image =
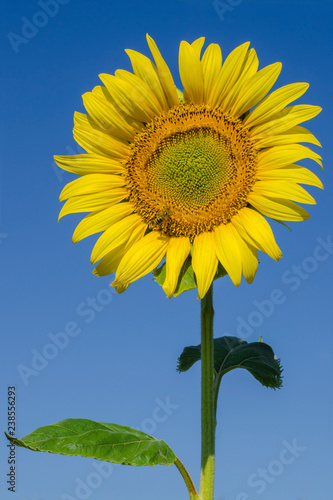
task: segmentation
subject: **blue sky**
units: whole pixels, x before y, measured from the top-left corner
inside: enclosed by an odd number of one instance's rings
[[[129,47],[149,55],[145,39],[146,31],[155,39],[180,86],[177,66],[179,41],[206,36],[206,43],[220,43],[224,57],[236,46],[248,40],[257,51],[261,67],[279,60],[284,64],[277,86],[298,81],[310,82],[310,89],[298,102],[323,106],[323,112],[308,126],[323,144],[324,173],[314,164],[302,162],[322,177],[326,190],[310,189],[319,204],[310,207],[311,219],[303,223],[292,223],[292,232],[275,224],[274,231],[285,256],[278,264],[262,254],[257,277],[252,285],[242,284],[237,290],[226,277],[215,285],[215,336],[238,335],[255,342],[261,334],[282,360],[285,386],[278,392],[263,388],[247,372],[238,370],[226,376],[222,384],[218,412],[216,482],[216,500],[327,500],[331,494],[331,451],[333,443],[332,244],[331,204],[333,184],[331,173],[332,68],[328,56],[332,50],[332,2],[227,0],[218,4],[201,0],[172,0],[160,4],[156,2],[54,0],[46,7],[44,1],[19,0],[1,5],[2,92],[0,98],[3,113],[0,236],[2,296],[1,427],[6,430],[7,386],[17,386],[17,436],[25,435],[38,427],[73,416],[137,427],[168,442],[198,483],[200,460],[200,365],[183,374],[176,373],[176,361],[184,346],[199,344],[199,302],[194,291],[169,301],[149,276],[134,284],[122,295],[116,295],[109,287],[110,278],[93,277],[89,259],[95,237],[91,237],[74,246],[70,239],[81,215],[66,216],[58,225],[59,192],[73,178],[54,165],[53,154],[74,154],[80,151],[72,137],[73,111],[83,111],[81,96],[99,83],[98,74],[131,68],[124,49]],[[187,493],[176,467],[137,468],[117,466],[100,469],[100,463],[88,459],[58,456],[19,449],[17,453],[17,500],[119,499],[185,499]],[[12,498],[3,476],[8,472],[6,440],[2,437],[0,498]],[[49,360],[41,359],[34,375],[22,375],[22,366],[31,368],[42,352],[48,352]],[[54,348],[54,335],[65,331],[71,335],[66,346]],[[164,412],[166,418],[157,423],[155,416]],[[277,292],[281,303],[271,304]],[[268,313],[259,312],[266,305]]]

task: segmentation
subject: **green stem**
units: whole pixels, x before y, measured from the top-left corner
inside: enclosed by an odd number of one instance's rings
[[[213,284],[201,302],[201,372],[202,376],[201,389],[201,441],[202,445],[201,452],[201,465],[200,494],[201,500],[213,500],[214,492],[215,445],[215,412],[214,389],[214,374],[213,329],[213,319],[214,315],[213,302]]]
[[[188,472],[182,463],[177,457],[174,463],[178,469],[183,478],[185,483],[188,490],[189,496],[191,500],[200,500],[200,498],[197,492],[193,482]]]

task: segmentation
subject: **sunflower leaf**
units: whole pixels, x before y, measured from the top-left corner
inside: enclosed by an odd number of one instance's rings
[[[193,271],[191,263],[191,257],[188,257],[185,261],[180,272],[177,285],[174,294],[174,298],[185,292],[191,290],[196,289],[197,285],[194,272]],[[166,263],[163,263],[161,266],[153,271],[155,281],[162,286],[165,280],[166,276]],[[225,276],[227,273],[220,263],[219,263],[217,271],[214,280]]]
[[[151,465],[171,465],[176,461],[176,456],[166,443],[135,429],[110,423],[101,423],[83,419],[67,419],[54,424],[39,428],[23,438],[19,439],[10,436],[5,433],[10,442],[18,446],[27,448],[34,451],[41,451],[65,455],[87,457],[109,462],[136,466]]]
[[[225,336],[220,338],[214,339],[214,364],[215,376],[220,379],[227,373],[232,370],[238,368],[246,369],[250,373],[264,386],[276,389],[282,387],[282,368],[280,362],[276,357],[271,347],[262,341],[249,343],[236,337],[229,336]],[[189,370],[194,363],[201,359],[201,345],[185,347],[178,361],[177,371],[182,372]]]

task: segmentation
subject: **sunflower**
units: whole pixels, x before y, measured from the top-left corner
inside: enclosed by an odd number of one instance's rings
[[[55,157],[56,163],[63,169],[81,176],[64,187],[59,201],[67,200],[61,210],[59,218],[69,213],[88,212],[72,234],[74,243],[90,235],[101,232],[91,254],[91,263],[98,264],[93,273],[100,277],[116,272],[113,285],[120,294],[133,282],[156,268],[166,257],[166,278],[162,287],[169,298],[174,294],[184,261],[190,257],[198,288],[199,297],[203,297],[211,285],[220,262],[236,286],[240,284],[242,275],[249,284],[253,281],[258,265],[258,249],[278,261],[282,255],[266,217],[280,221],[297,221],[309,218],[309,214],[294,202],[314,204],[315,200],[300,184],[323,187],[317,176],[307,169],[293,163],[308,157],[321,165],[320,156],[301,143],[320,144],[310,132],[299,124],[316,116],[322,109],[316,105],[288,105],[307,91],[308,83],[293,83],[280,88],[267,95],[278,78],[282,65],[278,62],[258,70],[258,60],[255,50],[245,43],[234,49],[223,62],[219,44],[208,45],[201,58],[204,37],[190,44],[182,40],[179,51],[179,69],[183,92],[177,89],[170,71],[153,39],[147,35],[147,41],[155,63],[139,52],[126,50],[134,71],[117,70],[114,75],[100,74],[102,85],[83,95],[83,102],[88,114],[74,113],[74,138],[88,154]]]

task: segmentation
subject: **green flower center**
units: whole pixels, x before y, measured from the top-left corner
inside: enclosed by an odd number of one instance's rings
[[[156,150],[152,155],[147,166],[147,178],[149,188],[165,199],[169,199],[173,202],[189,209],[203,208],[215,199],[223,187],[230,179],[233,173],[233,163],[229,145],[218,132],[203,128],[190,130],[184,133],[178,133],[161,141]]]

